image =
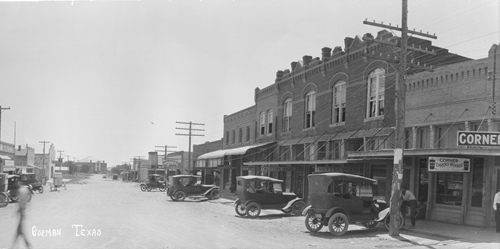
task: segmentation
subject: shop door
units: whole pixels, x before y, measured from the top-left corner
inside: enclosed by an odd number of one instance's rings
[[[492,206],[494,196],[499,190],[500,192],[500,167],[498,166],[497,165],[494,169],[493,181],[492,183],[491,204],[488,204],[492,207],[488,209],[491,210],[491,213],[490,218],[491,216],[490,222],[490,226],[496,226],[495,219],[495,212]]]

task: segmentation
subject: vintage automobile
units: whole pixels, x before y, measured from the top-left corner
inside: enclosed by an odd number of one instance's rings
[[[39,191],[37,192],[42,193],[44,192],[44,188],[42,184],[36,179],[36,175],[33,173],[27,173],[25,174],[21,174],[20,177],[20,184],[23,185],[30,185],[32,190],[35,191]]]
[[[145,192],[147,189],[147,191],[151,191],[153,189],[157,188],[162,192],[164,192],[166,189],[166,185],[165,181],[161,181],[161,178],[162,176],[158,174],[152,174],[148,176],[149,180],[147,182],[143,183],[140,184],[141,191]]]
[[[283,193],[283,181],[279,179],[263,176],[247,175],[249,176],[240,176],[236,177],[237,181],[236,191],[237,191],[238,198],[234,203],[236,213],[241,216],[258,217],[260,214],[262,209],[273,209],[280,210],[285,213],[291,213],[295,215],[301,215],[303,210],[306,206],[302,198],[298,198],[294,193]]]
[[[173,176],[169,176],[169,185],[167,195],[174,201],[183,201],[187,197],[205,197],[211,200],[220,198],[220,187],[213,185],[201,185],[201,176],[193,175],[175,175]]]
[[[385,202],[379,202],[373,198],[373,185],[377,180],[361,176],[342,173],[321,173],[308,175],[309,185],[309,194],[311,205],[304,209],[303,214],[306,215],[305,222],[306,228],[311,232],[319,232],[323,226],[328,226],[330,233],[337,236],[344,235],[347,231],[350,223],[354,223],[359,222],[367,228],[374,228],[379,222],[383,221],[388,230],[389,224],[389,208]],[[400,220],[401,220],[400,227],[403,227],[403,218],[401,215]]]
[[[114,180],[118,180],[118,175],[117,174],[113,174],[112,180],[113,179]]]
[[[26,201],[28,202],[31,200],[33,192],[30,186],[24,186],[20,184],[20,176],[18,175],[8,175],[4,173],[0,174],[0,188],[4,188],[0,190],[0,207],[4,207],[8,205],[9,202],[18,202],[19,200],[18,190],[23,187],[25,187],[29,189],[29,194]]]

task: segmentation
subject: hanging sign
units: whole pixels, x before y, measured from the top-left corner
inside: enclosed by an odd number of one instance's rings
[[[431,172],[470,172],[470,159],[462,158],[437,157],[429,157],[428,164],[428,171]]]
[[[458,131],[457,136],[457,145],[480,146],[500,146],[500,132],[480,132],[462,131]]]

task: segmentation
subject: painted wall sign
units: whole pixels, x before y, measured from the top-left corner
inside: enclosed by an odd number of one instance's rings
[[[500,146],[500,132],[483,132],[463,131],[458,131],[457,134],[457,145],[461,145],[482,146]]]
[[[470,172],[470,159],[462,158],[437,157],[429,157],[428,164],[428,171],[431,172]]]

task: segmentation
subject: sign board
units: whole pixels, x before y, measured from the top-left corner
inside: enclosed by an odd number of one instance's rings
[[[485,132],[463,131],[458,131],[457,136],[457,145],[480,146],[500,146],[500,132]]]
[[[430,155],[428,162],[428,171],[431,172],[470,172],[470,159],[462,158],[437,157],[431,157]]]

